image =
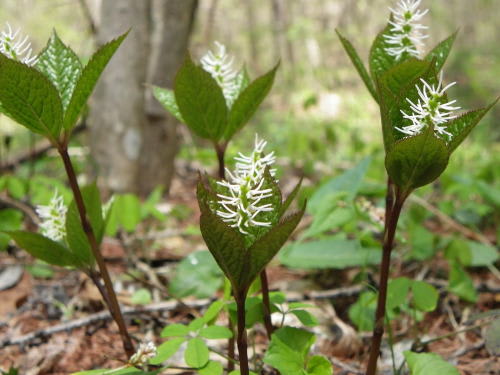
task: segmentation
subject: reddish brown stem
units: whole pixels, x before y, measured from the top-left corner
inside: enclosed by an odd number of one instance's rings
[[[273,328],[271,318],[271,307],[269,295],[269,290],[267,274],[265,268],[260,274],[261,286],[263,302],[263,317],[264,323],[269,341],[273,332]]]
[[[249,375],[248,350],[247,338],[247,334],[245,325],[246,317],[245,306],[245,302],[246,298],[245,294],[241,295],[236,298],[237,310],[237,316],[238,320],[237,325],[238,326],[237,333],[237,343],[239,356],[240,372],[241,375]]]
[[[227,147],[227,143],[221,143],[223,144],[215,143],[214,146],[216,152],[218,163],[218,175],[219,179],[225,179],[225,152]]]
[[[371,349],[366,372],[366,375],[376,375],[377,363],[380,352],[381,341],[384,333],[385,314],[386,312],[387,286],[389,277],[391,252],[393,248],[394,239],[398,221],[406,196],[400,194],[396,194],[396,199],[391,209],[387,210],[389,214],[385,222],[385,226],[383,242],[383,250],[379,286],[377,305],[375,317],[375,326],[373,332]]]
[[[81,221],[82,227],[86,235],[97,264],[105,287],[105,291],[97,285],[104,299],[107,304],[111,314],[118,326],[123,345],[124,351],[129,359],[134,353],[134,347],[125,325],[124,319],[115,293],[113,287],[111,279],[98,245],[94,232],[88,218],[82,194],[78,184],[75,172],[65,143],[58,147],[58,151],[62,158],[70,186],[72,190]]]

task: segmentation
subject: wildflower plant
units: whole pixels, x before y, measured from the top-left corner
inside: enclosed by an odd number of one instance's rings
[[[42,221],[41,234],[24,231],[13,231],[7,232],[16,243],[35,257],[53,265],[80,269],[88,275],[96,285],[118,326],[127,358],[131,357],[135,352],[124,322],[109,274],[100,251],[100,245],[103,237],[106,218],[103,214],[102,204],[99,191],[94,183],[80,189],[68,150],[70,137],[102,72],[111,58],[126,36],[125,34],[99,48],[84,66],[73,50],[64,44],[54,31],[45,48],[37,56],[33,56],[27,38],[19,39],[20,31],[14,32],[9,26],[1,35],[0,52],[0,111],[32,132],[46,137],[57,150],[63,162],[74,199],[66,209],[61,197],[56,194],[48,206],[38,207],[37,212]]]
[[[247,343],[245,323],[245,303],[248,291],[253,281],[257,278],[290,236],[302,217],[304,209],[288,215],[284,215],[299,190],[299,183],[288,198],[283,201],[281,191],[274,176],[271,172],[270,165],[274,160],[274,154],[262,155],[265,141],[260,141],[256,138],[255,148],[250,157],[240,154],[237,158],[236,169],[232,172],[228,171],[229,181],[218,181],[209,177],[201,178],[198,184],[197,195],[201,213],[200,224],[202,235],[211,253],[231,284],[237,307],[237,320],[238,328],[237,341],[240,360],[240,370],[242,374],[249,374],[247,351]]]
[[[384,329],[387,288],[390,260],[398,219],[405,200],[415,189],[431,183],[443,173],[447,166],[451,155],[495,103],[498,99],[486,107],[462,113],[455,100],[449,100],[447,90],[456,83],[444,83],[442,70],[456,37],[456,32],[439,43],[426,54],[423,54],[426,27],[421,23],[428,10],[420,10],[421,0],[400,0],[395,8],[390,8],[391,13],[387,25],[374,39],[369,54],[369,70],[367,70],[352,44],[337,30],[339,38],[352,62],[370,93],[379,104],[385,153],[385,165],[388,175],[382,261],[378,300],[372,346],[366,375],[375,375],[380,346]]]
[[[225,46],[216,42],[216,52],[209,51],[201,59],[200,64],[195,64],[188,53],[175,78],[173,90],[154,86],[153,94],[166,110],[183,123],[196,135],[213,143],[219,163],[219,178],[223,178],[225,170],[224,163],[225,152],[228,144],[235,134],[245,126],[268,94],[273,84],[278,65],[265,74],[251,82],[245,66],[238,70],[234,70],[234,61],[227,53]]]

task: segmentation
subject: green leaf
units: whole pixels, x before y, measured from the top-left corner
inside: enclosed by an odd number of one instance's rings
[[[154,97],[158,100],[167,111],[176,118],[182,123],[186,123],[185,122],[181,114],[175,98],[175,95],[173,90],[156,86],[152,86],[153,92]]]
[[[291,313],[296,316],[303,325],[307,327],[313,327],[318,325],[319,323],[318,319],[313,315],[309,312],[305,310],[292,310]]]
[[[445,142],[433,135],[433,129],[429,126],[426,131],[418,135],[406,138],[396,142],[393,148],[387,153],[385,163],[388,174],[404,194],[408,194],[414,189],[430,183],[440,176],[447,166],[449,158],[449,154]]]
[[[387,310],[391,310],[395,308],[399,307],[405,303],[407,299],[411,282],[409,278],[403,277],[398,277],[400,278],[393,279],[389,281],[387,295],[386,306]]]
[[[499,258],[499,251],[495,247],[487,245],[473,241],[467,241],[470,248],[470,252],[472,256],[472,258],[469,265],[473,267],[488,266],[493,266],[495,262],[497,262]]]
[[[302,177],[285,200],[282,205],[280,211],[279,217],[281,218],[286,212],[297,195],[300,189],[302,182]]]
[[[197,192],[198,200],[201,212],[200,223],[200,228],[204,239],[208,248],[214,257],[217,263],[236,290],[242,286],[239,282],[241,276],[243,272],[243,265],[246,263],[245,256],[246,249],[243,236],[236,229],[228,227],[220,218],[211,211],[208,200],[211,193],[207,188],[202,180],[198,184]]]
[[[340,175],[331,179],[320,187],[313,195],[308,202],[307,209],[308,212],[314,215],[324,207],[324,203],[328,196],[342,192],[348,192],[344,200],[352,200],[357,194],[371,161],[371,157],[366,157],[354,167],[345,171]]]
[[[458,33],[458,29],[456,32],[450,35],[450,36],[439,43],[426,55],[425,60],[430,62],[435,58],[435,63],[436,71],[440,71],[445,63],[451,49]]]
[[[83,69],[74,89],[73,94],[65,112],[64,119],[64,129],[68,131],[74,127],[96,84],[103,71],[114,54],[125,38],[128,34],[128,32],[104,45],[95,52],[87,64]]]
[[[78,80],[82,72],[83,67],[78,57],[73,50],[64,44],[58,36],[54,29],[52,34],[45,49],[38,55],[38,60],[35,67],[46,76],[58,90],[64,111],[67,109]]]
[[[404,355],[410,369],[411,375],[460,375],[459,371],[452,365],[444,360],[438,355],[434,353],[414,353],[409,351],[405,351]]]
[[[381,250],[377,248],[362,248],[358,241],[332,238],[315,241],[294,244],[285,248],[280,257],[280,262],[289,267],[305,269],[321,269],[328,268],[341,269],[349,267],[358,266],[375,265],[380,263],[381,255]]]
[[[379,77],[399,62],[402,62],[396,60],[394,56],[387,54],[386,48],[391,46],[386,43],[384,36],[387,35],[392,35],[392,32],[389,30],[393,27],[388,23],[387,26],[377,35],[372,44],[369,54],[369,64],[370,72],[372,79],[376,82]]]
[[[249,266],[249,269],[241,275],[241,284],[249,287],[252,282],[272,259],[277,253],[288,239],[300,221],[305,211],[305,207],[300,211],[292,214],[282,220],[279,224],[275,226],[253,244],[248,250],[246,254],[247,260],[244,264]]]
[[[19,210],[7,208],[8,209],[0,209],[0,251],[5,250],[9,244],[10,238],[7,234],[3,233],[5,231],[14,231],[20,229],[23,221],[23,214]]]
[[[376,92],[374,84],[368,72],[363,63],[356,50],[349,40],[342,36],[338,29],[335,29],[336,32],[343,46],[355,68],[365,84],[366,87],[374,99],[378,101]]]
[[[454,238],[448,245],[445,249],[444,255],[448,260],[453,261],[457,261],[462,265],[467,266],[471,264],[472,258],[472,253],[468,242],[463,240],[464,239]]]
[[[207,363],[209,358],[209,351],[206,345],[202,339],[197,338],[193,338],[188,341],[187,347],[184,356],[185,361],[188,366],[195,368],[200,368],[204,367]]]
[[[208,324],[212,321],[219,315],[220,311],[224,308],[225,304],[223,301],[219,300],[215,301],[208,307],[203,316],[204,321]]]
[[[79,259],[74,256],[69,250],[57,242],[54,241],[39,234],[25,231],[10,231],[6,233],[15,241],[18,246],[24,249],[33,256],[50,264],[63,267],[70,266],[77,266],[80,264]]]
[[[200,67],[195,65],[188,54],[175,78],[174,89],[175,99],[183,119],[186,124],[194,133],[202,138],[218,141],[224,133],[226,126],[228,114],[226,102],[221,89],[217,83],[210,74]]]
[[[413,292],[413,302],[415,307],[419,310],[425,312],[430,312],[436,309],[439,297],[439,294],[435,287],[423,281],[413,281],[411,288]]]
[[[350,306],[348,311],[348,315],[350,319],[357,327],[359,331],[372,331],[374,327],[377,294],[371,291],[366,291],[361,294],[358,299],[354,304]]]
[[[63,122],[62,117],[63,113],[61,101],[57,90],[45,75],[36,70],[16,61],[10,60],[0,53],[0,100],[9,117],[34,132],[45,136],[53,140],[58,138]]]
[[[170,281],[168,287],[170,293],[178,298],[183,298],[191,295],[200,298],[207,298],[212,297],[221,286],[223,281],[222,277],[222,273],[219,268],[213,257],[208,250],[194,252],[185,257],[176,267],[174,276]]]
[[[203,318],[196,318],[189,323],[188,328],[190,332],[194,332],[200,330],[205,324],[205,322]]]
[[[210,361],[202,368],[198,369],[198,372],[202,375],[222,375],[223,373],[223,367],[221,363],[216,361]]]
[[[163,329],[161,333],[161,337],[170,337],[185,336],[190,332],[189,328],[185,325],[181,324],[170,324]]]
[[[228,121],[228,125],[224,133],[224,139],[228,140],[232,138],[234,134],[244,126],[252,116],[268,94],[273,84],[276,72],[279,66],[279,62],[274,68],[251,83],[243,90],[234,103],[230,111]]]
[[[201,329],[199,333],[201,337],[203,337],[207,339],[227,339],[233,337],[231,330],[224,326],[212,325],[213,326],[208,326]]]
[[[451,267],[449,277],[449,282],[448,287],[449,291],[455,294],[464,300],[470,302],[475,303],[478,297],[477,292],[474,287],[472,279],[467,275],[466,271],[462,268],[458,262],[454,261],[455,262],[451,262]]]
[[[306,367],[306,359],[310,348],[315,340],[314,334],[307,331],[291,327],[284,327],[275,331],[272,336],[271,342],[263,360],[267,364],[275,368],[285,375],[303,375]]]
[[[181,345],[185,342],[185,338],[175,338],[162,343],[157,349],[157,355],[148,362],[151,364],[156,365],[160,364],[174,355],[179,349]]]
[[[479,122],[490,109],[497,103],[500,98],[498,98],[487,107],[471,111],[468,112],[454,119],[447,123],[447,131],[451,133],[452,135],[451,141],[448,143],[448,147],[450,154],[462,143],[467,136],[472,130]]]
[[[315,355],[310,358],[307,363],[307,374],[312,375],[333,375],[333,370],[332,365],[328,359],[322,356]]]
[[[152,296],[150,291],[149,290],[144,288],[140,288],[133,293],[131,297],[131,302],[132,304],[141,305],[146,305],[152,302]]]

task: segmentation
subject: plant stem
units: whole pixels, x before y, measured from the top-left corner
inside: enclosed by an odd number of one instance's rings
[[[236,363],[235,356],[235,332],[234,327],[231,321],[231,319],[228,312],[228,327],[233,334],[231,338],[228,339],[228,364],[227,364],[229,372],[234,370],[235,368],[235,361]]]
[[[271,318],[271,308],[269,294],[269,289],[267,276],[265,268],[260,273],[261,286],[263,302],[263,319],[269,341],[273,332],[273,328]]]
[[[225,179],[225,152],[227,147],[227,143],[221,143],[223,144],[215,143],[214,142],[214,147],[216,152],[218,163],[218,177],[221,179]]]
[[[245,294],[240,295],[236,297],[237,311],[238,328],[237,339],[237,343],[239,356],[240,370],[240,375],[249,375],[249,368],[247,348],[247,334],[245,324],[246,319],[245,315],[245,302],[246,298]]]
[[[375,326],[373,332],[371,349],[367,367],[366,375],[375,375],[376,372],[381,343],[384,331],[386,299],[387,299],[387,287],[389,275],[391,254],[398,221],[401,210],[407,195],[395,194],[396,198],[391,209],[386,208],[386,212],[389,212],[389,216],[385,220],[385,226],[383,242],[383,250],[381,267],[380,272],[379,291],[375,319]],[[390,204],[390,198],[385,200]]]
[[[105,291],[97,285],[104,299],[107,304],[111,314],[118,326],[123,345],[124,351],[129,359],[135,352],[133,344],[126,328],[124,320],[112,283],[109,273],[106,266],[93,230],[88,218],[83,198],[70,157],[68,153],[66,144],[58,146],[58,151],[62,158],[78,211],[83,229],[89,242],[90,247],[98,265],[99,271],[104,283]]]

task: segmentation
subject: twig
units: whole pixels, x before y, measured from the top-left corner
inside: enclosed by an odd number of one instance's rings
[[[31,206],[23,202],[10,197],[7,195],[2,193],[0,196],[0,203],[5,205],[16,209],[24,213],[34,225],[38,226],[40,224],[40,220],[38,216],[34,210]]]
[[[87,3],[85,0],[79,0],[79,3],[82,10],[82,12],[84,16],[87,21],[89,30],[94,38],[96,37],[98,32],[97,28],[96,23],[93,18]]]
[[[102,321],[107,321],[113,319],[108,311],[103,311],[85,317],[38,330],[16,338],[7,338],[0,341],[0,348],[15,345],[25,345],[38,339],[47,338],[57,333],[75,329]],[[149,314],[157,312],[164,312],[174,310],[185,305],[192,309],[200,309],[208,307],[213,301],[213,299],[198,299],[200,300],[186,301],[182,305],[177,301],[167,301],[143,306],[125,307],[121,310],[124,316],[131,316],[143,314]],[[317,292],[313,292],[305,294],[295,293],[287,295],[286,302],[292,302],[316,299],[328,299],[332,298],[356,295],[360,293],[365,288],[362,286],[354,286],[352,287],[335,289]]]
[[[20,165],[26,162],[31,161],[40,157],[44,155],[53,148],[52,144],[48,139],[44,139],[37,142],[29,151],[24,151],[14,156],[11,160],[7,161],[0,166],[0,173],[8,171],[13,171]],[[75,134],[79,133],[86,129],[86,124],[84,120],[78,125],[76,126],[72,133]]]
[[[343,362],[332,357],[331,356],[330,360],[334,365],[344,370],[349,374],[363,375],[364,373],[362,370],[355,368]]]

